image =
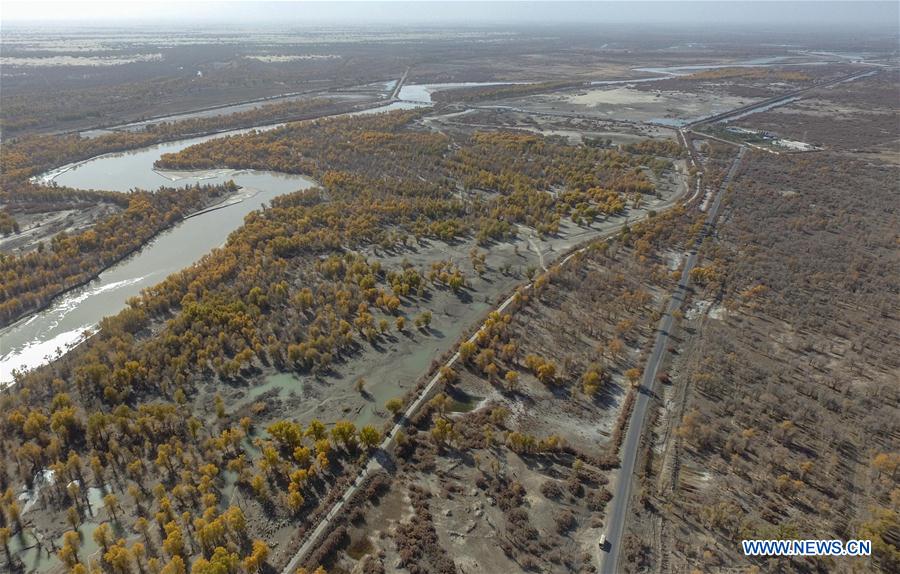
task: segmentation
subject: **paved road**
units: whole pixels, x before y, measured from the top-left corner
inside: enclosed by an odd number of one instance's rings
[[[407,80],[410,69],[411,68],[407,67],[404,73],[398,81],[393,90],[390,96],[390,101],[394,101],[398,100],[400,91]]]
[[[407,423],[439,389],[441,378],[439,371],[429,382],[387,434],[373,456],[341,498],[335,503],[326,515],[306,537],[286,567],[282,570],[282,574],[295,574],[313,548],[332,527],[335,519],[359,490],[371,474],[383,468],[382,460],[386,460],[395,445],[397,435],[405,427]],[[646,215],[641,218],[616,225],[592,238],[588,242],[589,244],[604,237],[610,237],[621,231],[624,226],[646,218]],[[665,203],[654,208],[657,212],[668,209],[680,203],[686,193],[677,195]],[[585,251],[589,247],[583,247],[570,253],[559,262],[559,266],[564,266],[576,255]],[[506,299],[496,308],[496,312],[504,312],[514,300],[515,293]],[[457,350],[443,366],[453,367],[460,358]],[[485,328],[484,324],[467,340],[474,343],[479,332]],[[533,286],[530,282],[520,289],[527,290]]]
[[[706,219],[704,232],[695,243],[686,259],[682,275],[663,316],[659,322],[655,341],[644,371],[643,377],[629,422],[626,436],[621,448],[621,465],[617,475],[616,486],[610,510],[606,535],[609,552],[602,558],[601,573],[614,574],[618,572],[618,562],[620,558],[621,544],[631,491],[636,460],[647,412],[654,389],[658,371],[668,347],[669,337],[673,322],[673,313],[680,308],[686,296],[691,272],[696,263],[698,249],[703,237],[709,234],[713,229],[723,195],[731,181],[746,150],[742,147],[722,183]]]

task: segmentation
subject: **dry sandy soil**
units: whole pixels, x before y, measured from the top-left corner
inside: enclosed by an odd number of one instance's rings
[[[19,233],[11,234],[5,237],[0,236],[0,253],[9,253],[14,254],[23,253],[36,249],[39,244],[62,232],[73,234],[83,231],[93,226],[98,221],[121,210],[118,206],[102,203],[75,208],[56,211],[29,213],[17,213],[15,217],[20,227]]]
[[[651,122],[676,125],[680,122],[696,119],[752,103],[757,99],[705,92],[667,91],[649,92],[625,85],[590,88],[530,96],[499,101],[494,103],[536,113],[547,112],[588,118],[621,120],[636,122]]]
[[[506,128],[528,131],[546,136],[563,136],[572,145],[582,144],[589,139],[609,141],[609,145],[627,145],[647,139],[671,139],[675,137],[674,130],[643,124],[597,118],[568,117],[546,114],[524,113],[507,109],[490,108],[490,104],[462,112],[454,112],[426,117],[425,122],[434,129],[445,130],[454,127],[488,129]]]

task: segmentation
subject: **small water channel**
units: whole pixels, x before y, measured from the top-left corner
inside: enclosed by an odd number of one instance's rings
[[[657,74],[663,74],[671,77],[686,75],[702,71],[729,68],[746,68],[769,67],[796,66],[822,65],[835,63],[830,61],[819,61],[785,62],[790,57],[775,57],[771,58],[763,58],[731,63],[724,63],[659,67],[647,67],[635,68],[634,71]]]
[[[438,91],[472,87],[481,87],[517,84],[522,82],[459,82],[457,83],[406,84],[402,87],[398,95],[399,99],[406,102],[416,102],[422,104],[432,104],[432,94]]]
[[[39,537],[33,527],[25,526],[9,539],[10,553],[23,563],[26,572],[45,572],[60,566],[60,561],[53,549],[58,549],[64,545],[63,535],[52,541],[43,536]],[[83,517],[83,521],[77,529],[80,539],[79,556],[83,559],[96,553],[100,549],[92,535],[102,522],[98,514],[105,505],[103,497],[110,492],[106,487],[89,487],[87,492],[88,508]],[[54,472],[45,469],[37,476],[33,490],[21,492],[18,498],[23,504],[21,513],[26,519],[28,513],[39,502],[40,491],[54,485]],[[116,536],[128,536],[120,524],[112,521],[111,526]]]

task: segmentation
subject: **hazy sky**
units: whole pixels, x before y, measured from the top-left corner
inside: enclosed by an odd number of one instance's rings
[[[800,25],[900,27],[900,2],[832,1],[749,1],[730,0],[687,2],[674,1],[582,2],[555,1],[529,2],[421,1],[417,2],[343,1],[319,2],[202,2],[182,0],[178,2],[155,2],[124,0],[113,2],[70,1],[52,2],[37,0],[19,2],[3,0],[0,12],[0,22],[34,21],[77,22],[85,24],[133,23],[169,21],[247,24],[251,23],[310,24],[492,24],[497,22],[538,24],[545,23],[642,23],[695,24],[714,23],[734,25],[763,23],[771,25]]]

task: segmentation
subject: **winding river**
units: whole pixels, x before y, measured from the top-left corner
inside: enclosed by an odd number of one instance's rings
[[[245,216],[282,194],[314,186],[315,182],[305,177],[264,171],[220,170],[201,172],[166,172],[154,170],[153,164],[162,154],[176,152],[192,145],[213,139],[251,131],[242,129],[205,136],[189,138],[125,152],[102,155],[76,164],[67,165],[42,175],[38,180],[78,188],[126,192],[134,188],[156,189],[162,186],[184,186],[199,183],[221,183],[231,179],[242,188],[224,201],[223,208],[204,212],[185,219],[174,227],[160,234],[134,255],[102,272],[96,280],[60,295],[45,309],[0,330],[0,386],[14,382],[13,370],[25,371],[49,362],[80,343],[103,317],[115,314],[125,308],[128,300],[172,273],[192,265],[213,249],[224,244],[229,234],[242,225]],[[341,115],[356,116],[431,105],[432,91],[480,84],[405,85],[401,90],[400,101]],[[273,129],[283,123],[253,128],[259,130]]]
[[[105,271],[95,281],[61,295],[46,309],[0,331],[0,383],[12,381],[12,369],[28,369],[39,365],[81,340],[85,331],[97,324],[102,317],[114,314],[124,308],[128,299],[140,293],[142,289],[162,281],[165,277],[196,262],[204,255],[225,242],[229,233],[242,224],[244,216],[281,194],[313,186],[315,182],[302,177],[269,172],[225,171],[187,176],[173,182],[152,171],[152,163],[162,153],[156,150],[154,158],[144,150],[133,154],[124,154],[86,163],[57,177],[61,184],[79,187],[123,191],[133,186],[144,187],[144,180],[159,178],[164,180],[154,185],[187,185],[199,182],[212,183],[233,179],[242,188],[227,200],[225,208],[205,212],[185,220],[155,238],[139,252]]]
[[[162,186],[183,186],[198,183],[220,183],[232,179],[242,188],[226,200],[222,209],[204,212],[184,220],[169,230],[159,235],[134,255],[101,273],[97,279],[84,286],[70,291],[56,298],[49,307],[0,330],[0,386],[13,382],[13,370],[25,371],[46,363],[78,344],[102,318],[122,311],[129,299],[172,273],[191,265],[215,248],[223,244],[231,232],[241,226],[246,215],[262,206],[278,195],[313,186],[314,182],[304,177],[261,171],[218,170],[205,172],[163,172],[154,170],[153,164],[162,154],[176,152],[197,143],[250,131],[242,129],[199,137],[193,137],[121,153],[107,154],[50,171],[37,179],[46,183],[53,181],[69,187],[125,192],[135,188],[156,189]],[[396,100],[384,105],[339,115],[349,117],[432,105],[432,94],[437,91],[464,87],[489,86],[516,82],[453,83],[403,85]],[[599,81],[595,85],[654,81],[697,70],[739,66],[789,65],[775,58],[735,63],[635,69],[663,75],[650,78]],[[279,123],[252,129],[265,130],[284,125]]]

